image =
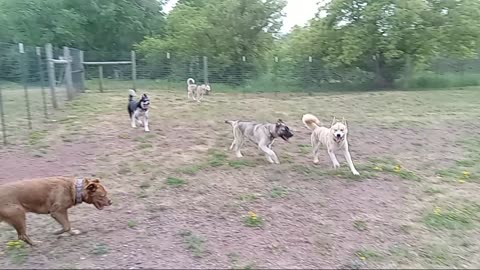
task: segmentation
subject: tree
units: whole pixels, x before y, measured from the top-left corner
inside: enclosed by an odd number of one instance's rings
[[[113,51],[118,50],[127,51],[131,49],[132,45],[143,40],[145,36],[160,35],[164,29],[164,15],[162,11],[163,2],[156,0],[0,0],[0,9],[2,13],[0,17],[0,22],[4,22],[0,35],[6,42],[22,42],[26,44],[41,45],[49,42],[59,46],[70,46],[88,50],[94,50]]]
[[[414,63],[418,65],[426,63],[439,54],[461,56],[470,56],[476,53],[480,36],[480,24],[477,19],[480,14],[480,2],[475,0],[333,0],[321,8],[327,13],[326,17],[316,19],[311,23],[313,43],[318,44],[316,53],[329,65],[333,67],[356,67],[375,74],[375,86],[382,88],[392,87],[394,81],[401,73],[409,59]]]
[[[155,52],[163,54],[167,52],[186,58],[194,56],[208,56],[210,65],[211,76],[221,77],[228,81],[240,81],[250,76],[258,65],[250,60],[262,58],[273,45],[273,36],[281,27],[282,10],[285,5],[283,0],[205,0],[202,6],[200,1],[184,1],[176,5],[167,18],[167,34],[164,38],[148,39],[138,45],[141,53],[152,56]],[[251,61],[243,62],[241,57],[245,57]]]

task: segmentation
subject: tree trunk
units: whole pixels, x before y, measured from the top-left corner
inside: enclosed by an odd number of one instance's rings
[[[375,71],[375,75],[374,86],[379,89],[389,89],[393,88],[394,81],[393,76],[391,76],[390,72],[386,64],[383,54],[377,54],[375,57],[375,64],[376,66]]]

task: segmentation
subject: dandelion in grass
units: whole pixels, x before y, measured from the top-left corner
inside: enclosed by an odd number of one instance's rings
[[[396,165],[393,170],[395,170],[393,171],[397,173],[401,171],[401,166],[400,165]]]
[[[375,165],[374,170],[379,171],[383,171],[383,169],[381,167],[377,166],[376,167]]]
[[[439,207],[435,207],[434,210],[434,214],[439,215],[441,215],[441,208]]]

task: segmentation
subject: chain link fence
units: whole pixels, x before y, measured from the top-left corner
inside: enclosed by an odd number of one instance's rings
[[[0,124],[1,140],[5,144],[14,142],[17,137],[42,128],[43,124],[49,120],[56,109],[65,107],[65,103],[73,99],[86,90],[98,92],[117,90],[124,90],[129,87],[134,88],[186,91],[186,78],[194,78],[197,83],[211,83],[212,91],[261,92],[311,92],[374,89],[375,74],[359,68],[329,68],[326,63],[312,56],[298,57],[273,55],[260,57],[238,55],[234,57],[222,55],[206,57],[202,56],[192,56],[167,52],[157,52],[144,54],[140,51],[119,52],[83,51],[74,48],[54,47],[49,44],[41,47],[27,46],[20,44],[0,43]],[[418,70],[407,60],[394,85],[402,89],[459,87],[480,85],[480,59],[460,59],[438,58],[429,66]]]

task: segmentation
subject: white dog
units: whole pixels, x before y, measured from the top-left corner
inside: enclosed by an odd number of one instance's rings
[[[195,101],[200,102],[203,98],[204,95],[209,93],[211,90],[210,84],[204,84],[198,85],[196,84],[194,79],[192,78],[188,78],[187,81],[187,98],[190,99],[190,97]]]
[[[335,117],[334,117],[330,128],[322,127],[321,128],[319,119],[315,116],[311,114],[306,114],[302,116],[302,121],[306,127],[312,130],[311,138],[311,142],[313,149],[313,154],[314,158],[313,161],[316,165],[319,161],[320,147],[322,145],[326,146],[328,154],[335,168],[341,167],[340,166],[335,154],[338,150],[343,150],[343,153],[352,173],[359,176],[359,172],[355,168],[349,151],[347,138],[348,130],[346,121],[343,118],[342,122],[336,121]]]

